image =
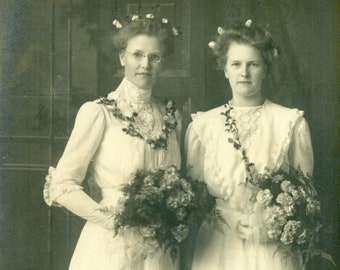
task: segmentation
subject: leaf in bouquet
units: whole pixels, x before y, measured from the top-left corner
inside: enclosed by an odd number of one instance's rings
[[[145,177],[145,173],[141,171],[137,171],[134,177],[131,181],[132,182],[123,186],[122,190],[124,193],[125,194],[135,196],[133,195],[137,194],[143,185],[143,181]]]
[[[178,257],[179,252],[177,247],[173,245],[173,246],[170,247],[170,255],[173,263],[174,265]]]
[[[316,197],[317,193],[314,187],[313,182],[313,177],[309,174],[305,174],[300,167],[296,168],[291,167],[290,169],[290,173],[289,173],[292,179],[306,190],[307,194],[313,197]]]
[[[179,208],[177,212],[176,210],[176,216],[179,221],[183,221],[188,216],[187,212],[185,208],[180,208],[180,210]]]
[[[223,235],[224,233],[224,228],[222,227],[227,226],[229,229],[230,227],[224,218],[222,212],[219,210],[215,208],[214,208],[207,214],[205,220],[211,229],[221,232]]]
[[[170,255],[173,262],[174,263],[175,263],[178,257],[178,250],[179,248],[176,241],[172,236],[173,235],[169,235],[170,229],[168,228],[163,228],[165,227],[159,229],[164,230],[161,233],[160,230],[157,233],[157,240],[164,253],[165,253],[168,251],[170,251]]]
[[[175,227],[171,228],[171,230],[170,230],[173,236],[176,240],[179,243],[185,240],[187,237],[189,233],[189,230],[187,225],[181,224]]]
[[[304,257],[305,261],[304,260],[305,266],[308,262],[308,261],[314,257],[319,256],[324,259],[332,263],[334,267],[336,264],[332,257],[329,253],[325,252],[322,250],[314,246],[312,246],[307,249],[307,250],[302,253],[304,253]]]
[[[152,208],[146,201],[142,203],[138,203],[137,201],[131,200],[126,204],[125,210],[121,218],[123,226],[127,226],[125,225],[131,226],[146,225],[150,223],[156,223],[159,218],[159,213]]]
[[[308,222],[309,219],[306,214],[306,207],[305,203],[296,203],[295,206],[296,211],[294,217],[295,215],[296,219],[303,221],[304,223]]]
[[[336,266],[336,264],[332,257],[329,253],[323,252],[325,251],[320,250],[320,253],[318,255],[322,257],[320,258],[323,258],[329,261],[335,266]]]
[[[281,258],[282,261],[286,261],[290,260],[290,258],[294,257],[294,253],[291,245],[285,245],[281,244],[283,245],[278,245],[276,250],[274,251],[273,256],[274,257],[279,252],[280,252]]]
[[[195,197],[193,201],[193,208],[195,208],[200,211],[203,215],[206,215],[216,204],[216,198],[209,193],[206,183],[201,181],[195,180],[191,181],[192,189],[193,193],[194,191]]]

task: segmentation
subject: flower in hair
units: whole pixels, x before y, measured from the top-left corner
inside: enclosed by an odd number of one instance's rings
[[[167,24],[168,23],[168,19],[164,18],[162,18],[162,23]]]
[[[154,15],[152,14],[146,14],[146,18],[149,19],[154,19]]]
[[[252,23],[252,20],[247,20],[245,23],[246,28],[247,27],[251,27]]]
[[[218,34],[220,35],[224,33],[225,31],[222,27],[218,27],[217,30]]]
[[[131,19],[131,21],[137,21],[139,18],[139,16],[137,15],[133,15]]]
[[[174,36],[178,36],[180,33],[178,29],[174,27],[172,29]]]
[[[274,48],[273,51],[273,56],[274,58],[278,57],[278,52],[277,48]]]
[[[122,24],[117,20],[115,20],[111,23],[118,29],[121,29],[122,28]]]
[[[216,42],[214,41],[212,41],[208,43],[208,46],[212,49],[214,49],[216,46]]]

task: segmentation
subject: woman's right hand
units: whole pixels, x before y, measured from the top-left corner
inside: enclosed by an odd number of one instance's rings
[[[57,198],[55,201],[76,215],[90,222],[98,225],[104,228],[109,230],[113,230],[114,226],[114,214],[107,208],[103,207],[95,201],[82,190],[78,190],[76,191],[64,194]]]

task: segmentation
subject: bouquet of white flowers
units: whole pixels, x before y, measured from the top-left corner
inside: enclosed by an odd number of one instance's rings
[[[281,170],[274,172],[267,171],[266,173],[253,175],[252,182],[260,189],[257,193],[254,207],[262,209],[263,213],[263,218],[267,231],[267,235],[269,239],[278,240],[287,245],[300,245],[304,244],[312,239],[314,234],[318,232],[321,226],[321,216],[320,203],[316,197],[316,193],[311,184],[311,178],[303,174],[301,170],[291,169],[289,174]]]
[[[247,172],[246,183],[241,187],[245,191],[250,189],[250,201],[238,207],[243,211],[260,214],[260,219],[265,227],[265,237],[271,240],[277,240],[283,245],[279,245],[288,252],[292,249],[297,248],[302,252],[303,260],[303,267],[305,267],[308,261],[315,255],[319,255],[335,264],[331,256],[320,249],[316,245],[319,231],[321,227],[321,208],[313,184],[312,177],[303,173],[301,169],[290,168],[288,173],[280,169],[273,171],[267,168],[264,174],[258,173],[255,168],[255,164],[250,161],[244,148],[241,143],[235,119],[232,116],[232,105],[226,104],[226,111],[221,113],[226,117],[226,131],[234,135],[227,140],[234,146],[235,150],[240,152]]]
[[[168,249],[174,262],[177,259],[180,243],[186,239],[191,229],[196,225],[206,221],[212,225],[217,227],[221,225],[225,222],[220,212],[215,208],[216,204],[215,198],[209,194],[208,190],[204,182],[193,180],[174,166],[171,166],[165,169],[159,169],[153,172],[146,172],[138,171],[133,178],[131,182],[123,187],[124,199],[120,201],[120,205],[115,209],[110,209],[115,217],[115,233],[122,231],[128,231],[132,236],[135,246],[138,246],[139,252],[145,255],[154,251],[156,248],[161,247],[165,253]]]
[[[316,247],[317,236],[321,227],[321,214],[320,203],[317,198],[317,195],[312,185],[311,176],[303,174],[301,170],[291,168],[289,173],[280,170],[273,172],[269,170],[262,174],[257,173],[253,173],[250,182],[254,187],[256,199],[254,205],[254,211],[261,211],[266,234],[269,239],[280,241],[283,245],[281,246],[289,249],[298,247],[302,253],[305,265],[314,255],[320,255],[325,258],[332,261],[331,257]]]

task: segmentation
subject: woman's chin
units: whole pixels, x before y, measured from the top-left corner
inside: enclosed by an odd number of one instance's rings
[[[144,76],[140,76],[140,78],[137,78],[139,79],[135,81],[135,85],[139,88],[144,89],[148,89],[152,88],[152,87],[154,83],[154,79],[150,78],[149,76],[143,75]]]

